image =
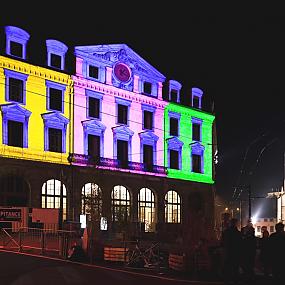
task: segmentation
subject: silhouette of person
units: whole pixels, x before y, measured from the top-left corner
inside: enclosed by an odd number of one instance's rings
[[[260,251],[259,258],[261,264],[262,270],[263,273],[265,277],[269,277],[270,271],[270,254],[269,237],[269,233],[267,229],[266,228],[262,228],[262,236],[259,240],[259,247]]]
[[[273,280],[274,284],[284,284],[284,265],[281,261],[284,259],[285,253],[285,238],[284,225],[282,222],[278,222],[275,226],[275,228],[276,232],[272,233],[269,237],[269,243],[271,255],[270,262],[271,260],[272,270]]]
[[[250,220],[249,220],[246,226],[242,228],[241,233],[242,231],[242,245],[241,250],[242,254],[241,261],[241,267],[243,271],[244,277],[246,282],[252,282],[254,278],[255,274],[255,260],[256,254],[257,240],[255,236],[255,230]]]
[[[240,255],[240,249],[242,238],[241,233],[238,229],[238,220],[235,218],[231,218],[228,229],[227,227],[222,234],[221,246],[223,247],[224,253],[224,266],[223,264],[224,280],[225,284],[230,284],[232,283],[237,284],[239,281],[239,277]]]
[[[81,262],[85,262],[87,261],[87,257],[82,247],[80,242],[79,241],[75,241],[71,247],[70,252],[68,258],[68,260],[72,261]]]

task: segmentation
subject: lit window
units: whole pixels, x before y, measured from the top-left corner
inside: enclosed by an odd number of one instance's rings
[[[60,181],[55,179],[51,179],[44,183],[42,187],[42,208],[55,208],[59,209],[61,204],[60,203],[61,199],[60,194],[62,191],[62,204],[63,216],[63,220],[66,220],[67,209],[66,204],[67,195],[66,192],[66,188],[64,184]]]
[[[90,215],[91,220],[96,221],[100,221],[100,219],[102,215],[102,193],[101,189],[97,184],[93,183],[88,183],[83,186],[82,191],[82,208],[81,213]]]
[[[115,222],[126,222],[130,221],[130,217],[131,213],[130,212],[131,208],[130,206],[131,204],[129,190],[128,192],[127,188],[121,185],[117,185],[116,187],[115,185],[111,193],[112,221]]]
[[[180,197],[176,191],[169,190],[165,196],[165,219],[166,223],[180,223],[181,221],[181,204]]]
[[[155,230],[156,213],[155,204],[155,197],[153,193],[150,189],[146,188],[142,188],[139,193],[138,196],[138,214],[139,222],[140,222],[142,226],[142,230],[146,232],[154,232]]]

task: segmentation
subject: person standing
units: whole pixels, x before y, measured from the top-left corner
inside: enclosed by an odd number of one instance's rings
[[[255,259],[256,255],[257,239],[255,236],[255,230],[250,220],[247,224],[246,226],[242,228],[242,239],[241,254],[242,252],[241,261],[241,268],[242,268],[245,280],[247,282],[250,284],[253,282],[255,275]]]
[[[284,259],[285,253],[285,238],[284,225],[281,221],[275,225],[275,228],[276,232],[272,233],[269,237],[269,243],[270,251],[271,255],[270,260],[272,267],[272,273],[274,285],[284,284],[284,263],[281,261]]]
[[[259,258],[263,274],[264,274],[264,277],[268,278],[270,273],[270,256],[269,237],[269,233],[267,229],[266,228],[262,228],[262,236],[259,240],[258,245],[260,251],[259,256]]]
[[[224,255],[224,261],[223,270],[224,280],[225,284],[238,284],[239,280],[240,253],[241,242],[242,240],[241,233],[238,228],[238,219],[232,218],[230,221],[229,227],[225,229],[222,235],[221,246],[223,247]]]

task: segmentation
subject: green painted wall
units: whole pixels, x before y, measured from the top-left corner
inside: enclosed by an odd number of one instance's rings
[[[167,177],[172,178],[181,179],[193,181],[214,184],[213,177],[212,173],[213,171],[212,166],[213,158],[212,147],[213,149],[212,140],[212,128],[215,117],[211,114],[184,106],[173,103],[169,103],[165,109],[165,137],[164,141],[165,145],[164,149],[165,165],[168,169]],[[168,159],[168,140],[171,136],[169,134],[169,112],[172,112],[180,114],[179,129],[179,135],[178,139],[183,142],[182,153],[181,157],[182,159],[181,165],[181,169],[170,169]],[[193,145],[192,134],[192,118],[196,118],[202,120],[201,137],[201,143],[204,147],[204,173],[196,173],[191,171],[191,155],[192,147],[191,142]]]

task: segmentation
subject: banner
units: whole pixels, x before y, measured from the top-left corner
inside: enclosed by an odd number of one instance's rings
[[[0,208],[0,221],[21,221],[21,209],[5,208]]]

